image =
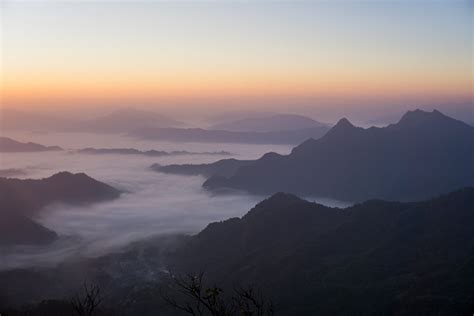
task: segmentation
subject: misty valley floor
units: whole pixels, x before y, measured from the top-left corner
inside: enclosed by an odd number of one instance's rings
[[[43,152],[41,153],[2,153],[2,169],[17,169],[25,172],[20,178],[43,178],[64,170],[72,172],[84,172],[90,176],[127,192],[118,200],[81,207],[53,205],[38,219],[43,225],[55,231],[61,236],[60,240],[52,245],[41,248],[35,247],[22,247],[5,252],[0,261],[0,269],[55,264],[71,256],[96,256],[125,246],[132,242],[158,234],[183,233],[196,233],[211,222],[237,216],[241,216],[260,200],[261,196],[238,195],[212,196],[201,188],[203,178],[166,175],[151,171],[149,167],[155,163],[192,163],[211,162],[220,158],[214,155],[187,155],[167,157],[150,157],[119,155],[97,155],[75,154],[67,152]],[[257,158],[265,152],[271,150],[286,153],[290,150],[289,146],[244,145],[228,144],[176,144],[138,141],[119,136],[109,135],[73,134],[43,134],[25,133],[13,136],[22,139],[37,140],[47,143],[54,143],[64,148],[107,147],[158,148],[162,150],[216,151],[225,150],[236,154],[238,158]]]

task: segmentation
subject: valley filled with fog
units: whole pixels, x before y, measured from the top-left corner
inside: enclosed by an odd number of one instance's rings
[[[201,186],[204,180],[201,176],[184,176],[158,173],[150,169],[151,164],[162,164],[207,163],[226,158],[247,159],[255,159],[270,151],[288,155],[293,146],[281,145],[266,145],[209,143],[173,143],[144,141],[113,134],[11,132],[8,136],[21,141],[29,141],[49,145],[56,145],[62,147],[63,151],[32,152],[26,153],[2,153],[0,157],[1,169],[15,169],[23,171],[17,178],[45,178],[62,171],[77,173],[83,172],[124,192],[119,199],[85,206],[78,206],[55,204],[49,206],[37,219],[44,226],[58,233],[60,238],[50,245],[38,246],[24,245],[16,246],[3,251],[0,263],[0,269],[8,269],[21,267],[50,266],[75,257],[94,257],[118,250],[131,243],[153,236],[179,233],[188,234],[195,234],[212,222],[224,220],[233,217],[240,217],[265,197],[241,193],[217,195],[204,190]],[[84,147],[105,148],[132,148],[143,150],[155,149],[165,151],[215,152],[226,151],[232,155],[172,155],[160,157],[112,154],[100,155],[77,153],[73,151]],[[314,199],[319,202],[331,206],[345,206],[349,204],[325,199]]]
[[[472,1],[359,1],[96,1],[0,0],[0,316],[164,316],[424,315],[474,315],[474,125]]]

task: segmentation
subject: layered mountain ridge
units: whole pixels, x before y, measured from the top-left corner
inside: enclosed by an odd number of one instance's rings
[[[268,154],[236,170],[233,175],[226,177],[219,175],[211,176],[203,186],[211,190],[228,188],[263,194],[269,194],[280,191],[288,192],[306,196],[318,196],[353,201],[360,201],[375,198],[406,201],[424,199],[466,186],[474,185],[474,128],[462,122],[450,118],[437,111],[427,112],[418,110],[406,113],[398,123],[381,128],[374,127],[366,129],[353,126],[347,119],[342,119],[320,139],[309,139],[293,149],[289,155]]]

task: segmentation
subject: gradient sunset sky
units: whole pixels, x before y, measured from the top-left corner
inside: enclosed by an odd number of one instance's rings
[[[178,1],[69,1],[31,2],[2,0],[1,5],[2,106],[17,109],[110,105],[137,105],[158,108],[180,107],[184,109],[197,106],[270,109],[279,107],[306,106],[321,107],[340,104],[347,106],[379,106],[417,104],[472,104],[473,88],[473,36],[472,25],[473,7],[470,1],[213,1],[206,2]]]

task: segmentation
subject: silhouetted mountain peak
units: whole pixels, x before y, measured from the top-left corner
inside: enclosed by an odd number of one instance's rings
[[[444,121],[450,121],[454,122],[458,120],[450,118],[446,116],[438,110],[434,110],[430,112],[417,109],[415,110],[406,112],[402,117],[398,123],[398,125],[418,125],[424,123],[430,122],[437,123]]]
[[[333,128],[340,129],[355,128],[355,126],[346,118],[341,118],[336,124]]]
[[[361,128],[355,126],[346,118],[342,118],[330,129],[324,137],[337,135],[350,133],[355,131],[359,129],[362,130]]]
[[[260,210],[260,208],[265,209],[275,207],[281,208],[284,207],[291,205],[297,204],[303,202],[308,203],[295,195],[289,193],[279,192],[274,194],[270,197],[257,204],[255,208]]]
[[[282,192],[278,192],[274,194],[269,198],[265,201],[271,202],[290,201],[296,202],[298,201],[302,201],[302,199],[301,199],[295,195],[288,193]]]

